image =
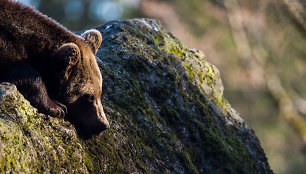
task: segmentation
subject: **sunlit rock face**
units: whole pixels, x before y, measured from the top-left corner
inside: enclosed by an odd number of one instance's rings
[[[103,84],[102,101],[106,115],[111,125],[110,129],[97,136],[87,140],[79,138],[73,126],[63,120],[40,114],[20,95],[14,87],[8,84],[2,84],[0,90],[0,171],[26,172],[41,171],[59,172],[98,173],[189,173],[272,173],[260,144],[253,131],[245,125],[242,119],[223,97],[223,86],[217,68],[205,61],[203,52],[193,49],[189,49],[163,27],[159,21],[148,19],[134,19],[125,21],[111,21],[97,28],[103,35],[102,44],[97,54],[97,61],[103,76]]]

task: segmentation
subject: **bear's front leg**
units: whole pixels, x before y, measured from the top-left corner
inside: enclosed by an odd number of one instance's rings
[[[67,109],[65,105],[57,101],[53,101],[49,96],[44,82],[40,74],[34,69],[28,65],[18,65],[11,68],[7,68],[1,70],[0,75],[0,81],[3,82],[5,81],[14,84],[17,88],[32,105],[37,108],[39,112],[55,117],[64,117],[67,112]]]

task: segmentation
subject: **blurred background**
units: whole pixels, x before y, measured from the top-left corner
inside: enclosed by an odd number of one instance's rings
[[[306,173],[306,49],[306,0],[256,0],[251,1],[237,0],[109,0],[19,0],[23,3],[29,4],[59,22],[72,31],[78,31],[94,27],[111,20],[148,17],[160,19],[169,30],[189,48],[195,48],[205,52],[206,60],[219,68],[225,88],[225,97],[240,114],[245,121],[256,133],[267,155],[270,164],[275,173]]]

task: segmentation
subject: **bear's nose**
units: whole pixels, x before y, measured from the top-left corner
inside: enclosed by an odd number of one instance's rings
[[[106,127],[104,128],[109,129],[110,127],[110,125],[108,124],[104,126]]]

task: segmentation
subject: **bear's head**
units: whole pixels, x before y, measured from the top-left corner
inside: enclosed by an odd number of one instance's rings
[[[57,50],[53,57],[56,59],[56,67],[58,83],[57,82],[59,90],[58,95],[59,101],[66,105],[67,109],[66,117],[80,132],[82,134],[86,136],[100,133],[104,130],[109,128],[109,124],[104,113],[101,102],[102,84],[102,77],[95,58],[95,55],[102,41],[102,36],[98,30],[89,30],[84,33],[74,42],[64,44],[59,48]]]

